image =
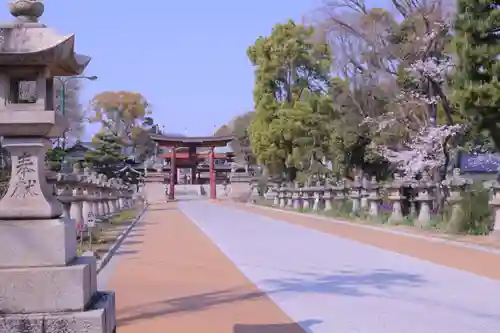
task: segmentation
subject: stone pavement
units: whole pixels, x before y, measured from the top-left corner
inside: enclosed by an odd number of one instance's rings
[[[100,285],[116,292],[118,333],[162,333],[166,332],[187,333],[302,333],[305,331],[296,324],[263,293],[259,291],[177,207],[175,203],[156,203],[151,206],[123,244],[115,256],[99,276]]]
[[[493,269],[478,269],[496,262],[499,256],[483,252],[446,252],[446,245],[432,247],[431,243],[409,243],[407,238],[384,238],[380,234],[326,227],[303,221],[304,217],[291,218],[287,213],[264,212],[258,208],[238,207],[217,204],[206,201],[191,200],[172,204],[156,204],[152,206],[117,255],[98,278],[117,294],[118,333],[154,332],[281,333],[309,332],[318,333],[466,333],[497,333],[500,326],[500,277]],[[457,262],[469,262],[460,270],[454,268]],[[429,260],[430,252],[439,258],[438,262]]]

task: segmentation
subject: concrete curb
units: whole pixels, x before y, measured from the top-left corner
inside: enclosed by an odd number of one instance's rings
[[[140,212],[135,219],[126,229],[122,231],[113,244],[103,257],[97,261],[97,274],[104,268],[111,259],[123,241],[128,235],[132,229],[137,223],[141,218],[149,205],[147,203]]]
[[[266,210],[281,212],[304,217],[304,216],[315,219],[333,223],[346,225],[383,232],[409,237],[426,240],[432,242],[444,243],[450,245],[491,253],[498,254],[500,255],[500,250],[486,246],[477,245],[449,240],[437,237],[420,235],[398,230],[392,230],[375,226],[359,224],[353,222],[309,214],[291,211],[277,208],[258,205],[250,203],[246,203],[245,205],[251,207],[255,207]]]

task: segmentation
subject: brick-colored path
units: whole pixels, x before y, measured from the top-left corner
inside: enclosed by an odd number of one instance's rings
[[[120,258],[107,288],[116,292],[117,301],[118,333],[164,333],[168,332],[183,333],[305,333],[302,329],[283,313],[266,295],[259,291],[177,207],[176,203],[152,205],[138,224],[133,234],[124,243],[119,251]]]
[[[500,255],[465,247],[457,246],[441,242],[436,242],[426,239],[407,236],[366,228],[361,225],[335,223],[330,220],[314,218],[305,214],[300,214],[248,205],[235,203],[222,203],[226,205],[236,207],[241,210],[266,216],[275,219],[312,229],[377,247],[383,249],[407,255],[441,265],[462,270],[500,281]]]

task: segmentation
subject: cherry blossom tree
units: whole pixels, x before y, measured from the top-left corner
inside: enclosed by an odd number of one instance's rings
[[[447,155],[446,151],[450,151],[453,147],[451,140],[463,131],[463,125],[442,125],[436,127],[430,126],[421,128],[419,132],[412,136],[409,140],[405,142],[397,149],[390,148],[383,145],[376,148],[381,155],[390,162],[396,165],[403,170],[406,175],[411,175],[426,170],[435,170],[447,165]]]

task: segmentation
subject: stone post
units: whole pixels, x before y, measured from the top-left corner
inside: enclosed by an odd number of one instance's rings
[[[292,191],[292,201],[293,209],[297,210],[301,209],[300,188],[293,188]]]
[[[346,190],[345,181],[342,179],[337,178],[333,187],[332,188],[334,205],[335,209],[339,211],[344,205],[347,199],[346,194]]]
[[[279,206],[279,199],[280,201],[279,194],[279,188],[277,188],[276,190],[275,188],[275,193],[273,201],[273,206]]]
[[[268,201],[273,201],[275,196],[275,193],[274,184],[272,184],[268,182],[266,185],[264,196],[265,200]]]
[[[110,178],[108,182],[108,205],[109,213],[110,215],[114,215],[116,213],[115,200],[116,200],[115,193],[115,180],[114,178]]]
[[[302,206],[304,210],[309,210],[311,207],[310,203],[310,199],[309,188],[304,186],[304,187],[301,188],[301,190]]]
[[[114,211],[114,213],[118,213],[120,212],[119,205],[119,198],[120,190],[121,186],[119,182],[119,179],[115,179],[114,181],[113,190],[113,199],[112,204]]]
[[[382,198],[380,195],[380,188],[377,182],[376,177],[372,177],[372,178],[369,185],[369,194],[367,198],[369,203],[369,215],[373,218],[377,217],[379,214],[379,206],[382,200]]]
[[[251,202],[255,204],[259,198],[260,197],[259,192],[259,185],[258,180],[259,179],[255,178],[251,180],[250,185],[251,189],[251,193],[250,198],[251,198]],[[214,182],[214,187],[216,186]],[[211,184],[210,186],[212,186]]]
[[[140,202],[137,200],[142,200],[140,201],[142,205],[141,207],[145,207],[143,206],[147,204],[146,203],[144,200],[144,196],[140,194],[134,193],[132,189],[128,188],[127,191],[127,209],[135,209],[139,206],[136,205]]]
[[[56,178],[54,183],[56,190],[58,200],[61,202],[63,210],[62,216],[66,218],[71,218],[71,202],[72,190],[68,183],[63,182],[63,174],[56,174]]]
[[[116,178],[118,179],[115,179],[113,204],[115,212],[118,213],[120,212],[119,203],[119,199],[121,187],[120,179]]]
[[[325,187],[323,192],[324,206],[324,210],[325,212],[333,210],[332,209],[332,188],[328,180],[325,183]]]
[[[282,183],[278,192],[279,202],[279,207],[283,209],[284,208],[286,207],[286,192],[285,194],[286,188],[284,183]]]
[[[125,186],[122,179],[121,181],[120,179],[120,188],[118,198],[118,207],[119,211],[121,211],[125,209],[124,199],[125,197]]]
[[[94,171],[89,171],[88,182],[90,186],[88,195],[89,194],[90,195],[89,200],[91,204],[91,209],[96,219],[102,217],[101,211],[101,207],[99,203],[101,199],[100,196],[100,189],[99,185],[98,174]]]
[[[104,218],[106,217],[107,213],[105,205],[106,196],[105,193],[105,178],[104,180],[105,175],[101,174],[97,174],[97,178],[96,180],[97,184],[98,200],[97,202],[98,210],[99,217]]]
[[[313,189],[313,196],[314,198],[312,210],[315,212],[317,212],[320,210],[321,206],[321,202],[322,198],[321,194],[323,193],[323,189],[321,186],[321,185],[320,181],[317,181],[316,185]]]
[[[84,170],[84,173],[82,183],[82,215],[84,220],[84,224],[88,226],[88,221],[92,219],[96,219],[99,213],[96,211],[95,198],[95,188],[93,182],[92,176],[89,172],[89,170]]]
[[[111,213],[110,208],[110,180],[104,175],[102,175],[103,180],[102,184],[103,190],[103,202],[104,214],[107,218]]]
[[[446,231],[452,233],[457,233],[463,231],[464,223],[464,213],[462,205],[463,198],[462,194],[468,189],[470,183],[460,175],[460,169],[457,168],[453,170],[453,174],[451,178],[443,181],[443,185],[449,189],[450,197],[446,200],[451,204],[452,208],[451,216],[447,222]]]
[[[410,174],[404,185],[408,186],[409,189],[411,189],[411,195],[409,199],[410,207],[410,216],[413,218],[417,218],[417,210],[416,206],[417,202],[416,198],[418,195],[418,189],[419,183],[416,179],[417,177],[415,172],[411,173],[413,174]]]
[[[70,177],[67,177],[68,181],[69,181],[72,188],[72,192],[70,212],[70,216],[76,221],[77,226],[85,223],[84,220],[82,207],[83,205],[82,199],[83,193],[82,184],[83,176],[81,172],[82,170],[77,166],[73,167],[73,172]]]
[[[415,200],[420,203],[420,208],[419,212],[416,226],[423,228],[428,227],[431,220],[431,206],[434,199],[432,195],[432,189],[434,188],[434,184],[432,182],[428,173],[424,172],[421,180],[418,184],[418,195]]]
[[[123,209],[123,201],[124,183],[122,179],[118,179],[117,192],[117,196],[116,205],[118,212],[121,212]]]
[[[368,197],[370,189],[370,182],[366,175],[365,174],[361,180],[360,203],[360,210],[365,211],[369,210],[369,204]]]
[[[401,201],[405,199],[401,193],[403,184],[401,177],[397,172],[394,176],[394,180],[391,184],[387,185],[387,187],[389,194],[388,198],[392,205],[392,211],[391,215],[388,220],[389,224],[397,225],[401,223],[404,219],[402,213],[402,205]]]
[[[293,209],[293,193],[294,189],[292,188],[288,188],[286,193],[287,201],[287,208]]]
[[[350,187],[350,197],[352,201],[352,208],[351,215],[354,216],[359,216],[361,207],[360,205],[361,193],[362,186],[361,181],[361,177],[357,175],[354,180]]]
[[[500,182],[498,178],[491,186],[492,192],[493,192],[493,196],[489,203],[493,210],[493,228],[490,234],[490,236],[496,240],[500,240]]]

